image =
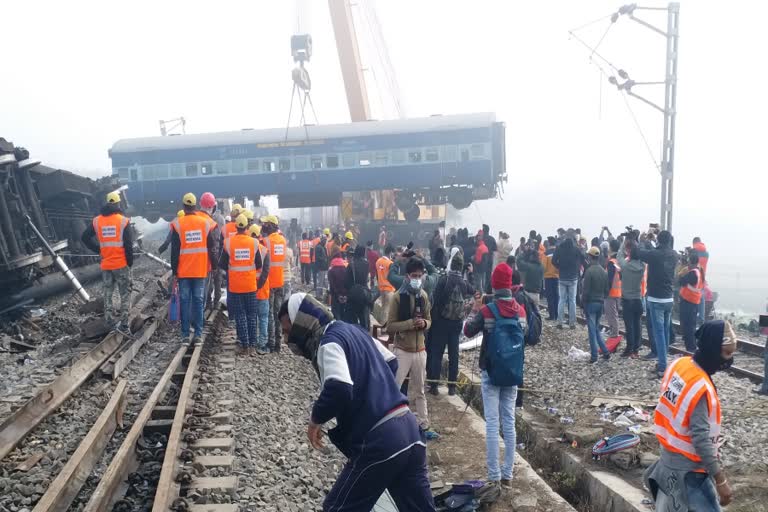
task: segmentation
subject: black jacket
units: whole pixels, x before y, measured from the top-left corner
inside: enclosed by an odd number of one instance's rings
[[[351,290],[355,284],[368,288],[369,267],[367,259],[363,258],[355,258],[350,261],[346,270],[345,285],[347,290]]]
[[[128,266],[132,267],[134,261],[132,231],[130,222],[125,228],[123,232],[123,246]],[[81,240],[85,246],[95,253],[100,253],[100,248],[92,222],[81,235]],[[118,213],[123,214],[118,206],[110,204],[106,204],[101,210],[100,214],[106,216],[112,215]]]
[[[580,249],[574,245],[573,240],[568,238],[556,248],[552,260],[552,264],[559,269],[559,280],[576,280],[579,276],[580,268],[584,262],[584,257]]]
[[[649,249],[650,245],[646,245],[646,249],[640,249],[638,252],[639,259],[647,263],[648,276],[647,287],[647,296],[659,299],[668,299],[674,297],[674,285],[675,271],[679,256],[671,246],[661,246],[655,249]]]
[[[318,271],[327,271],[329,266],[329,262],[327,250],[325,243],[322,243],[313,248],[315,260],[315,269]]]

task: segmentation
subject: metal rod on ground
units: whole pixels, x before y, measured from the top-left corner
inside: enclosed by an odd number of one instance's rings
[[[51,256],[53,258],[56,265],[68,279],[81,299],[86,302],[90,302],[90,296],[77,279],[72,272],[58,254],[54,251],[45,238],[40,232],[30,217],[26,215],[28,223],[46,250]]]
[[[151,253],[145,251],[143,254],[153,260],[163,265],[167,268],[171,268],[171,264],[169,263],[165,260]]]

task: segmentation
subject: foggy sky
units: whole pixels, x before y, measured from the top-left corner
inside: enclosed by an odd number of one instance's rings
[[[408,116],[493,111],[507,124],[507,168],[510,176],[502,200],[480,202],[461,213],[463,221],[478,224],[482,220],[517,237],[533,228],[548,234],[560,226],[580,226],[590,233],[607,223],[618,233],[627,223],[642,226],[658,221],[660,179],[622,98],[590,63],[589,51],[568,37],[568,30],[615,11],[621,2],[551,0],[547,2],[389,0],[376,4]],[[186,116],[189,133],[285,126],[291,90],[289,36],[298,25],[293,2],[247,0],[223,2],[71,2],[11,0],[3,3],[4,19],[18,21],[4,25],[0,38],[14,69],[5,68],[0,82],[0,135],[24,146],[48,164],[96,176],[109,173],[108,148],[119,138],[159,135],[157,120]],[[681,2],[674,234],[682,248],[697,234],[707,242],[714,262],[745,270],[765,260],[768,244],[762,235],[754,245],[743,240],[765,230],[765,120],[768,110],[763,49],[768,48],[768,36],[763,27],[768,8],[763,2],[738,0],[727,3],[701,0]],[[310,64],[314,101],[320,123],[345,122],[349,119],[326,1],[301,2],[314,8],[301,22],[312,30],[316,53]],[[664,39],[630,20],[621,18],[609,31],[598,51],[637,80],[659,81],[664,79]],[[662,123],[661,114],[630,98],[630,103],[658,161]],[[377,118],[392,117],[393,111],[381,107],[386,95],[374,85],[383,81],[371,55],[367,55],[369,91]],[[607,20],[577,33],[595,45],[609,24]],[[664,88],[651,86],[638,92],[661,104]],[[665,28],[666,13],[637,13]],[[363,22],[357,31],[370,31]]]

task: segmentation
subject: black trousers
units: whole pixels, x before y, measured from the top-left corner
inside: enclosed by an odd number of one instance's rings
[[[301,263],[301,280],[302,284],[309,284],[311,281],[311,263]]]
[[[626,332],[626,351],[635,353],[639,351],[640,344],[642,333],[642,326],[641,319],[643,312],[643,305],[641,299],[622,299],[622,309]]]
[[[457,321],[444,319],[436,316],[433,321],[429,334],[428,346],[427,377],[428,380],[439,380],[441,375],[443,357],[447,346],[449,359],[448,378],[448,382],[456,382],[458,375],[459,351],[459,339],[463,323],[459,320]],[[430,382],[430,387],[438,385]]]

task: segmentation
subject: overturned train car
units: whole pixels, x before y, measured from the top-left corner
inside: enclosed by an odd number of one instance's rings
[[[28,151],[0,138],[0,286],[5,292],[0,300],[0,311],[12,309],[35,298],[45,296],[57,280],[57,272],[52,259],[45,251],[42,242],[36,235],[29,222],[33,224],[55,251],[79,256],[62,256],[70,268],[79,268],[91,277],[98,275],[92,268],[98,257],[81,257],[89,252],[81,243],[80,238],[88,223],[97,214],[106,194],[119,188],[117,180],[111,177],[94,180],[67,171],[46,166],[30,158]]]

